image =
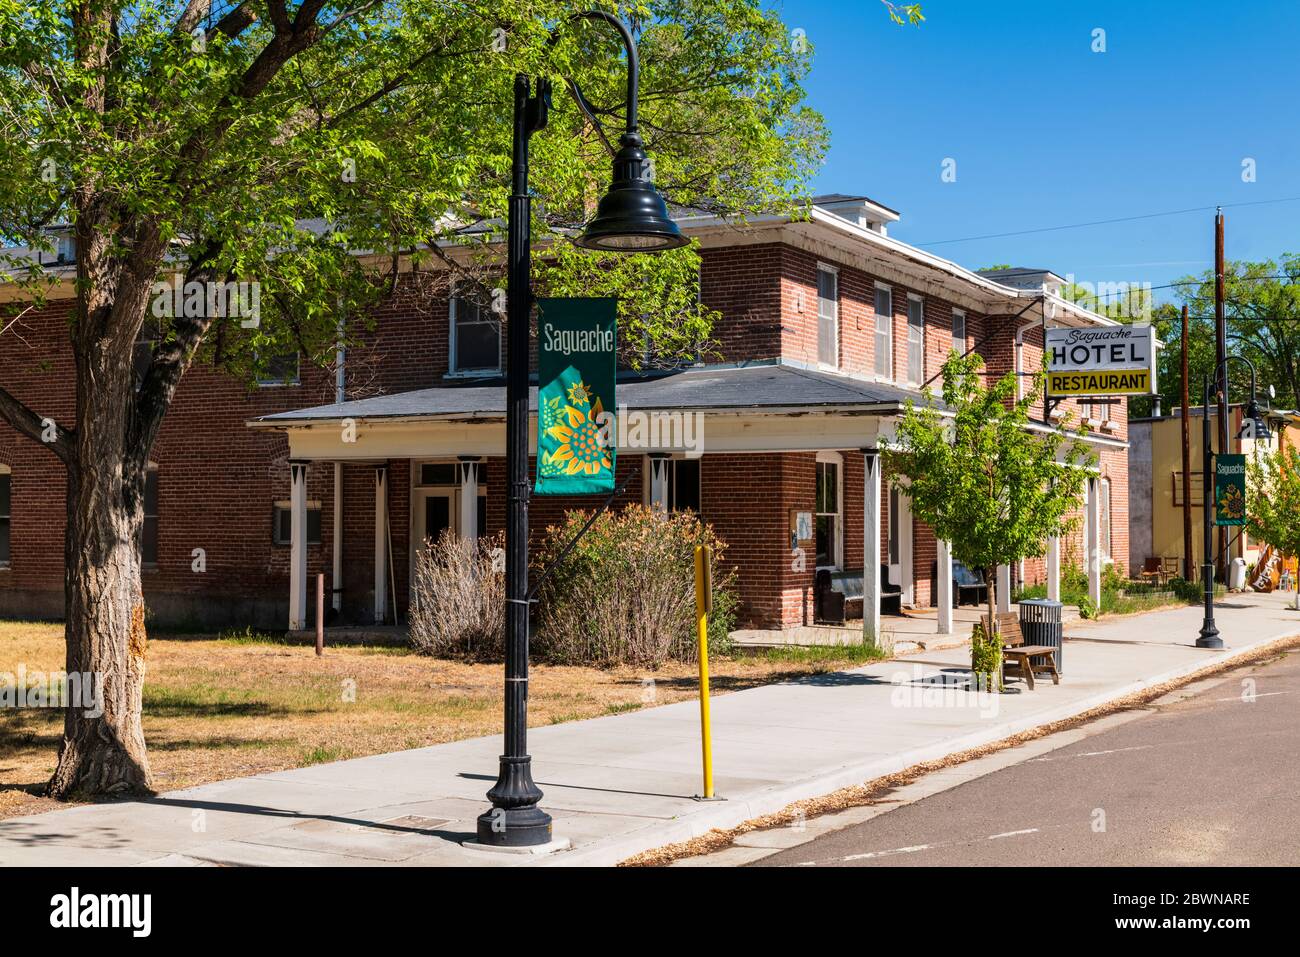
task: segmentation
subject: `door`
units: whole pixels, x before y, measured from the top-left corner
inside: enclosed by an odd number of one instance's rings
[[[436,541],[446,529],[456,529],[456,503],[457,491],[448,489],[417,489],[412,492],[415,498],[414,531],[414,543],[417,549],[424,549],[426,541]]]

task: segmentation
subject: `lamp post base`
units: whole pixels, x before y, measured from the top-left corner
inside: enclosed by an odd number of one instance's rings
[[[502,847],[530,847],[552,842],[552,818],[537,805],[543,794],[533,781],[531,774],[531,759],[529,755],[517,756],[501,755],[499,779],[487,795],[493,806],[477,818],[477,840],[480,845]]]
[[[1196,647],[1211,649],[1220,649],[1224,648],[1224,643],[1220,637],[1219,632],[1213,622],[1206,622],[1202,627],[1198,638],[1195,643]]]

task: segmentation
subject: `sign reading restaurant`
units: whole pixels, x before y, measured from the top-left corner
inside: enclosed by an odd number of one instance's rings
[[[1045,334],[1045,348],[1048,360],[1046,393],[1050,396],[1073,397],[1156,394],[1155,343],[1155,327],[1123,325],[1109,328],[1048,328]]]

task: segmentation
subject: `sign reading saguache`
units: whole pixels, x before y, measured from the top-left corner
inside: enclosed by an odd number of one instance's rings
[[[1153,326],[1121,326],[1102,328],[1052,328],[1046,330],[1045,347],[1049,360],[1046,391],[1049,396],[1079,396],[1150,395],[1156,393],[1155,332]]]
[[[1223,526],[1240,526],[1246,524],[1246,458],[1244,454],[1217,454],[1215,458],[1215,480],[1214,484],[1215,524]]]
[[[547,495],[581,495],[613,492],[614,486],[616,447],[613,437],[615,401],[617,300],[610,298],[544,298],[538,300],[539,378],[536,482],[535,493]]]

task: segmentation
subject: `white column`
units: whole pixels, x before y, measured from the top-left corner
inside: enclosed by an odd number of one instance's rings
[[[899,500],[899,518],[898,525],[900,541],[899,546],[900,575],[898,583],[901,591],[900,604],[915,607],[915,593],[914,526],[910,498],[900,487]]]
[[[307,463],[302,461],[291,461],[291,534],[289,631],[300,631],[306,629],[307,587],[306,550],[307,515],[306,502],[306,483]]]
[[[936,544],[936,572],[933,586],[935,590],[938,622],[937,634],[953,634],[952,561],[950,547],[946,541],[938,540]]]
[[[650,504],[653,509],[662,513],[666,513],[668,509],[668,491],[669,487],[668,474],[670,460],[667,454],[661,453],[651,453],[649,457],[650,463]]]
[[[1046,560],[1047,582],[1047,599],[1054,601],[1060,601],[1060,539],[1057,535],[1049,538]]]
[[[1088,482],[1086,533],[1085,551],[1088,581],[1088,594],[1094,605],[1099,608],[1101,597],[1100,515],[1099,481],[1097,477],[1089,477]]]
[[[376,624],[381,624],[385,621],[388,602],[387,589],[388,578],[387,533],[389,474],[388,465],[384,464],[375,467],[375,550],[374,620]]]
[[[332,517],[332,606],[335,611],[341,611],[342,597],[342,552],[343,530],[343,496],[342,463],[334,462],[333,519]]]
[[[478,482],[479,460],[475,457],[463,457],[460,464],[461,474],[460,501],[460,536],[474,542],[481,533],[477,526],[478,510]]]
[[[1002,614],[1010,612],[1010,604],[1011,578],[1009,565],[997,565],[996,570],[997,579],[996,584],[997,595],[996,602],[997,613]]]
[[[864,448],[864,530],[863,611],[863,643],[882,644],[880,606],[881,523],[881,465],[878,450]]]

